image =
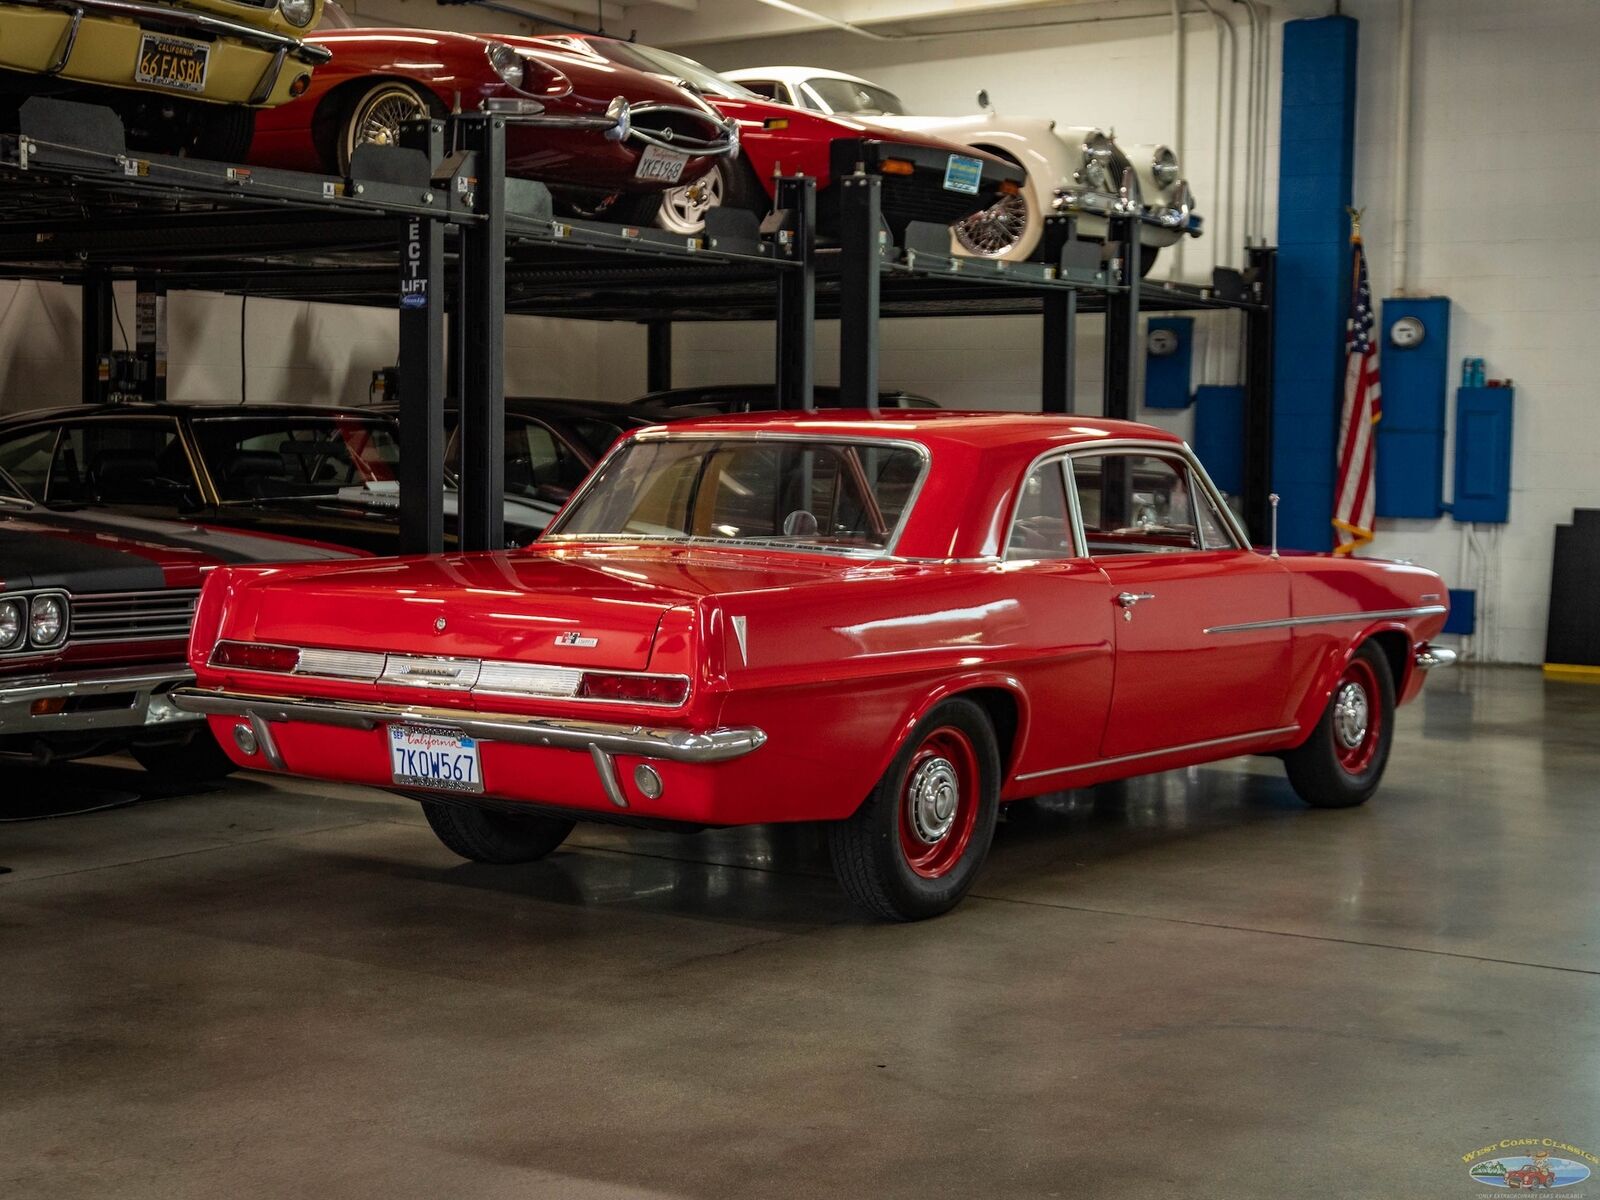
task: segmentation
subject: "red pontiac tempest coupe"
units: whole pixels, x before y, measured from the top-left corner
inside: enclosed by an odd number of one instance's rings
[[[357,145],[396,143],[404,122],[454,111],[499,113],[507,118],[507,172],[547,183],[559,198],[583,207],[618,193],[655,193],[710,170],[717,158],[737,151],[738,127],[692,91],[648,73],[606,64],[537,39],[402,28],[359,28],[332,2],[311,42],[332,52],[301,99],[258,114],[249,160],[259,165],[345,174]]]
[[[912,411],[886,413],[747,414],[643,428],[620,440],[537,543],[523,551],[311,567],[219,570],[206,582],[189,655],[199,682],[175,702],[202,714],[239,764],[374,785],[416,796],[444,844],[470,859],[509,864],[548,855],[584,817],[702,826],[822,820],[841,884],[868,911],[894,920],[927,917],[950,909],[970,887],[989,848],[1000,802],[1247,753],[1281,755],[1298,795],[1319,808],[1361,804],[1377,787],[1391,747],[1396,706],[1418,694],[1426,669],[1454,659],[1428,643],[1446,620],[1446,588],[1433,572],[1400,563],[1307,556],[1279,559],[1255,550],[1184,443],[1153,427],[1081,417]]]

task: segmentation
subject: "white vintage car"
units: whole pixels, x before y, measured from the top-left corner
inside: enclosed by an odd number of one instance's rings
[[[1174,151],[1163,145],[1133,145],[1125,152],[1108,133],[1094,127],[1062,126],[1047,118],[1000,116],[988,105],[987,93],[979,92],[980,113],[959,117],[910,116],[897,95],[869,81],[847,74],[814,67],[782,66],[729,70],[722,74],[767,98],[826,114],[870,115],[874,123],[937,136],[1004,157],[1027,169],[1025,190],[952,227],[956,249],[967,255],[1022,262],[1038,255],[1045,214],[1058,211],[1077,215],[1079,237],[1102,241],[1107,235],[1107,215],[1131,209],[1140,213],[1143,268],[1147,272],[1161,248],[1200,233],[1201,223]]]

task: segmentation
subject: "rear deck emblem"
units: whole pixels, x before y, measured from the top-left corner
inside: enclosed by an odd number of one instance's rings
[[[555,639],[555,645],[563,647],[576,647],[591,648],[597,646],[599,639],[592,637],[587,637],[578,632],[573,631],[558,634]]]

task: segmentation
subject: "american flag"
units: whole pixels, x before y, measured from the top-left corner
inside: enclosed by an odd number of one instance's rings
[[[1352,283],[1346,337],[1346,362],[1336,499],[1333,514],[1336,554],[1348,555],[1373,538],[1375,514],[1375,426],[1381,418],[1381,394],[1374,328],[1373,300],[1359,230],[1353,234]]]

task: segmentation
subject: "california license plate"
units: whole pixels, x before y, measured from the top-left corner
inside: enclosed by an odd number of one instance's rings
[[[162,34],[146,33],[142,35],[134,78],[135,82],[187,92],[202,93],[205,88],[210,48],[207,44]]]
[[[456,731],[419,726],[391,725],[388,729],[392,776],[394,783],[440,790],[479,793],[483,791],[477,740]]]
[[[982,178],[982,160],[960,155],[953,154],[949,157],[943,183],[944,189],[975,195],[979,192]]]
[[[654,146],[646,146],[636,167],[635,177],[644,180],[675,183],[680,181],[688,160],[688,155]]]

